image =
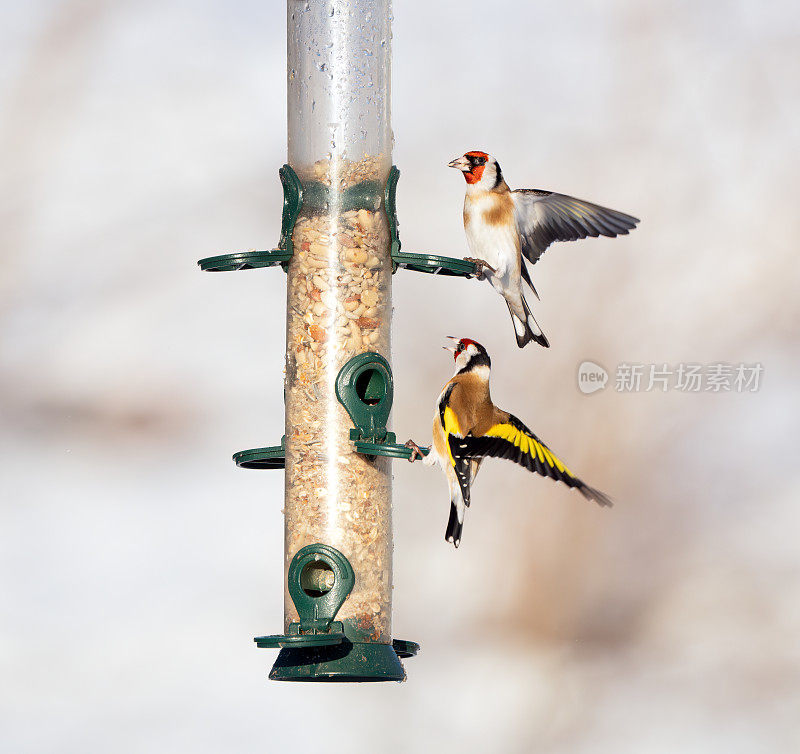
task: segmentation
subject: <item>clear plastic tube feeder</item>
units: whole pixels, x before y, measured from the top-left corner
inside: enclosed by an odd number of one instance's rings
[[[366,406],[377,404],[391,387],[390,346],[392,264],[388,223],[382,200],[391,165],[390,88],[390,4],[388,0],[288,0],[288,162],[302,183],[302,205],[292,233],[293,255],[288,265],[287,292],[285,410],[285,632],[303,631],[303,619],[292,588],[312,597],[327,595],[341,578],[324,550],[304,566],[304,573],[293,579],[292,566],[299,553],[314,555],[316,545],[332,548],[352,567],[353,583],[333,617],[342,642],[324,647],[285,645],[270,676],[282,680],[402,680],[405,676],[392,641],[392,528],[390,459],[358,453],[351,433],[355,424],[337,393],[337,379],[347,366],[348,379],[340,388],[353,391]]]

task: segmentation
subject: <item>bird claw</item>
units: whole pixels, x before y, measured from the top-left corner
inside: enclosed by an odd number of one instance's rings
[[[404,445],[412,450],[411,454],[409,458],[409,462],[413,463],[418,456],[421,460],[424,456],[420,448],[413,440],[409,439]]]
[[[476,270],[475,274],[476,278],[480,280],[485,278],[486,274],[486,270],[494,274],[496,269],[483,260],[477,258],[465,257],[464,261],[470,262],[475,265]]]

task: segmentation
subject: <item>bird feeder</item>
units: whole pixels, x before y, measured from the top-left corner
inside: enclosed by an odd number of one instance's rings
[[[199,260],[203,271],[228,271],[280,266],[287,272],[285,401],[285,429],[279,445],[236,452],[233,459],[240,468],[285,469],[284,610],[283,634],[256,637],[258,647],[281,649],[270,676],[275,680],[345,681],[404,680],[405,673],[399,658],[415,655],[419,645],[392,638],[392,499],[391,458],[409,458],[410,452],[388,429],[394,393],[391,359],[392,274],[399,268],[437,274],[471,276],[475,271],[473,263],[441,256],[401,252],[394,200],[399,174],[391,159],[390,92],[390,0],[288,0],[288,162],[280,171],[284,194],[280,243],[276,249],[223,255]]]

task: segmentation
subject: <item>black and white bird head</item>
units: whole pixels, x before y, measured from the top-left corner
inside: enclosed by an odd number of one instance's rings
[[[468,189],[481,190],[493,190],[504,182],[501,169],[496,159],[487,153],[477,150],[467,152],[462,156],[451,161],[447,166],[461,170],[468,185]]]
[[[456,374],[478,371],[485,372],[487,379],[491,365],[491,361],[487,351],[482,345],[470,339],[466,338],[458,339],[452,335],[447,337],[456,342],[456,346],[444,346],[445,350],[451,351],[454,357]]]

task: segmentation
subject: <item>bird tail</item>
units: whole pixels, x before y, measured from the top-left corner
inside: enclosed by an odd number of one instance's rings
[[[544,334],[533,316],[523,295],[521,299],[525,317],[523,320],[516,314],[507,301],[507,303],[514,327],[517,343],[519,348],[524,348],[532,339],[540,345],[549,349],[550,344],[547,338]]]
[[[450,513],[445,536],[446,541],[451,542],[457,549],[461,539],[466,506],[469,500],[469,464],[462,462],[464,478],[460,479],[456,473],[448,474],[451,503]]]
[[[454,502],[451,502],[450,514],[445,535],[446,541],[450,542],[457,548],[459,547],[463,529],[463,520],[459,521],[457,508]]]

